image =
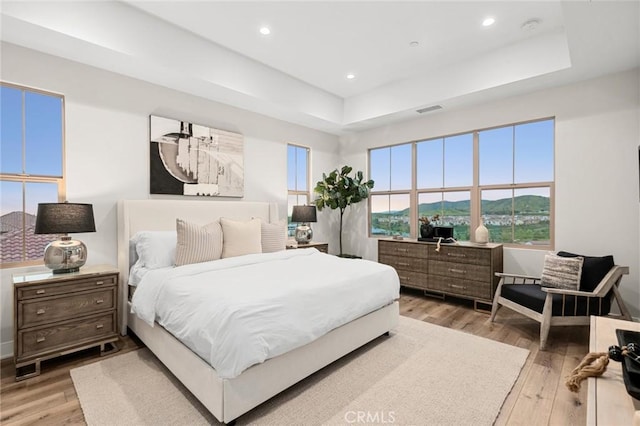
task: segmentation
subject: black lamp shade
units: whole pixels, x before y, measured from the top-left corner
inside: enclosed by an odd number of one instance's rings
[[[302,223],[317,222],[316,211],[316,206],[294,206],[293,208],[291,221],[294,222]]]
[[[38,206],[35,229],[35,234],[62,234],[73,233],[96,232],[95,226],[93,208],[91,204],[70,203],[39,203]]]

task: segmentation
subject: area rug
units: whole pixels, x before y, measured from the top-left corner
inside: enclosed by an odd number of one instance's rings
[[[412,319],[400,317],[399,326],[388,336],[382,336],[295,385],[238,419],[237,425],[300,425],[379,424],[384,423],[426,425],[492,425],[499,413],[502,405],[518,377],[528,355],[527,350]],[[197,425],[218,424],[214,417],[195,399],[146,348],[70,370],[87,425]]]

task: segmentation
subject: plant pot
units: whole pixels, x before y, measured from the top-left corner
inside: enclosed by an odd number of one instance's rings
[[[434,227],[430,224],[421,224],[420,229],[420,234],[421,238],[432,238],[434,235]]]

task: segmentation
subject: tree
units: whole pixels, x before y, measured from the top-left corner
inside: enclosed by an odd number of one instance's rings
[[[374,185],[374,181],[370,180],[363,182],[364,177],[361,171],[356,172],[355,177],[348,176],[353,167],[343,166],[340,170],[336,169],[327,175],[323,172],[323,179],[317,182],[314,192],[319,196],[314,202],[319,211],[326,207],[333,210],[340,209],[340,233],[339,237],[340,245],[340,256],[343,256],[342,245],[342,232],[343,216],[346,209],[349,205],[357,203],[369,197],[370,191]]]

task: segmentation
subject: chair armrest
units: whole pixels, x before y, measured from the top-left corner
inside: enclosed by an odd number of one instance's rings
[[[570,295],[574,296],[593,297],[600,297],[596,293],[592,292],[578,291],[579,290],[562,289],[550,287],[541,287],[542,291],[553,294]]]

